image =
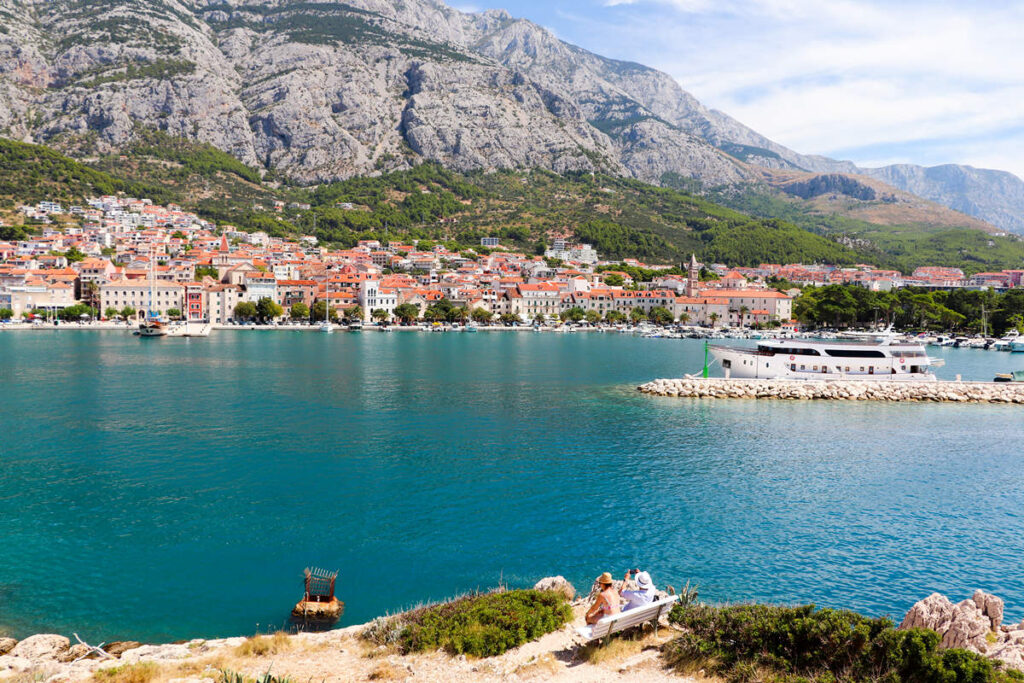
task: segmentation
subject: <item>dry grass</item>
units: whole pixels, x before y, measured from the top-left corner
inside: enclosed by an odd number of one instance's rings
[[[599,643],[586,645],[580,648],[576,653],[580,660],[592,665],[614,665],[642,651],[643,647],[638,641],[618,638],[605,645]]]
[[[372,681],[394,681],[403,680],[409,676],[408,671],[403,668],[394,665],[388,662],[383,662],[376,666],[367,678]]]
[[[238,657],[259,657],[281,653],[291,649],[292,645],[291,637],[287,633],[279,631],[271,636],[255,636],[248,639],[236,648],[234,652]]]
[[[220,678],[220,672],[231,667],[232,661],[226,656],[222,654],[212,656],[199,659],[193,659],[185,661],[175,667],[174,672],[176,677],[196,677],[208,674],[215,678]]]
[[[638,629],[614,637],[607,645],[603,645],[599,642],[582,646],[577,651],[577,656],[581,661],[594,665],[615,665],[649,648],[659,647],[665,639],[654,635],[653,633]]]
[[[516,668],[515,675],[521,678],[534,678],[549,679],[565,671],[565,665],[561,662],[551,653],[545,653]]]
[[[999,641],[999,636],[995,631],[991,631],[986,634],[985,638],[988,644],[995,644]]]
[[[93,680],[102,683],[152,683],[159,680],[163,677],[163,671],[155,662],[139,662],[139,663],[97,670],[93,676]]]

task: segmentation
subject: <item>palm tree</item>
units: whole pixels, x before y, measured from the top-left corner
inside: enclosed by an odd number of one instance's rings
[[[745,327],[745,316],[749,313],[749,309],[746,305],[739,307],[740,321],[740,326],[741,328]]]
[[[683,312],[679,316],[678,321],[682,326],[689,322],[691,316],[687,313]]]
[[[98,284],[94,281],[88,281],[83,286],[83,299],[88,306],[96,312],[97,319],[99,316],[100,305],[99,294],[100,289]]]
[[[713,330],[715,328],[718,321],[720,317],[718,313],[712,312],[708,317],[711,321]]]

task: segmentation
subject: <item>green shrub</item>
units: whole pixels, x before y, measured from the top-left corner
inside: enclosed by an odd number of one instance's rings
[[[890,620],[869,618],[850,611],[826,609],[817,610],[813,605],[790,607],[755,605],[712,607],[702,606],[674,607],[669,619],[687,632],[664,646],[664,654],[669,664],[686,673],[700,668],[731,681],[766,680],[786,681],[880,681],[926,683],[993,683],[1024,679],[1019,672],[1002,671],[994,663],[978,654],[964,650],[938,650],[940,636],[933,631],[921,629],[897,631]]]
[[[483,657],[499,655],[509,650],[560,628],[571,619],[571,610],[564,597],[556,592],[529,590],[515,590],[467,596],[450,602],[418,609],[403,616],[407,624],[401,635],[400,648],[406,653],[442,649],[452,654],[466,654]]]

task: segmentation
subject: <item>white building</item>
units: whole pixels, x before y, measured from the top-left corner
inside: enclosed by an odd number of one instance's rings
[[[180,283],[161,280],[118,280],[100,285],[100,308],[104,311],[108,308],[122,309],[129,305],[141,314],[148,310],[157,315],[165,316],[170,309],[182,310],[184,289]]]
[[[378,280],[365,280],[360,283],[358,299],[360,306],[363,310],[364,320],[370,320],[373,310],[382,309],[388,313],[389,317],[393,316],[394,310],[398,304],[398,295],[395,289],[387,288],[382,288]]]
[[[205,288],[207,297],[206,308],[208,319],[213,324],[224,324],[234,316],[234,309],[237,304],[244,300],[244,292],[240,286],[227,284],[217,284]]]

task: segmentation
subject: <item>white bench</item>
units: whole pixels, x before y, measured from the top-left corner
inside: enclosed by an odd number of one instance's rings
[[[642,607],[635,608],[613,615],[606,616],[594,624],[577,628],[577,633],[584,638],[587,642],[602,638],[606,644],[613,634],[647,622],[653,622],[656,632],[659,619],[670,612],[673,606],[680,596],[670,596]]]

